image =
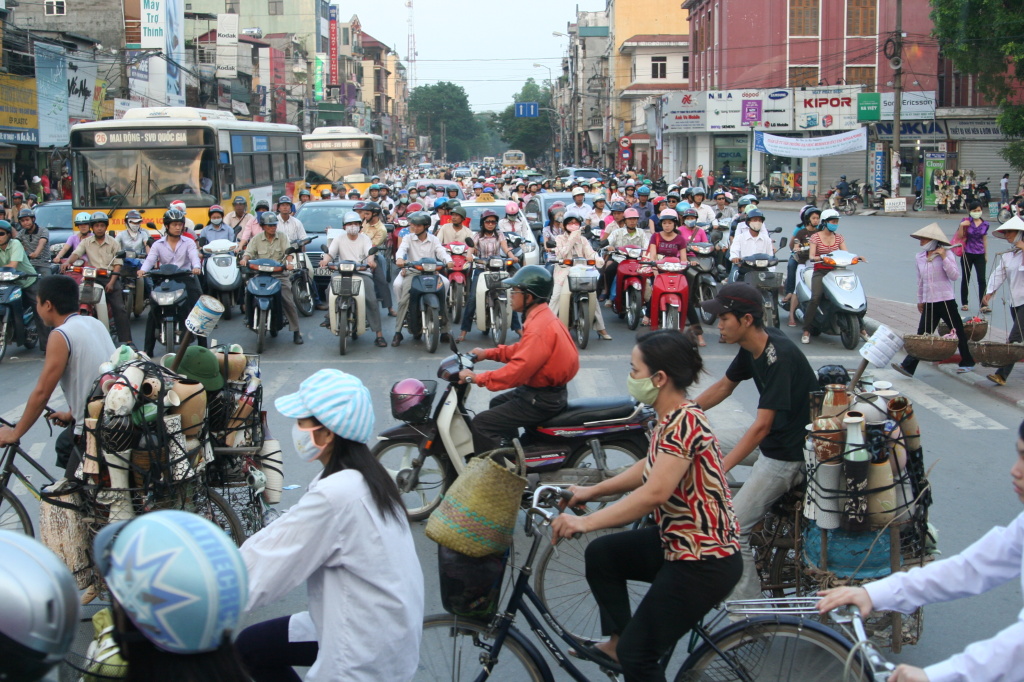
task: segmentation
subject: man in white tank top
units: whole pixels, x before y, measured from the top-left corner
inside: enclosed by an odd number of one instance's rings
[[[52,275],[40,279],[37,285],[37,315],[48,326],[53,328],[48,341],[43,369],[26,405],[21,418],[14,428],[0,427],[0,446],[11,444],[23,437],[40,417],[59,382],[69,410],[52,414],[50,420],[68,428],[57,443],[82,434],[86,402],[93,385],[99,374],[99,365],[111,357],[115,349],[103,324],[95,318],[78,315],[79,291],[77,283],[67,275]],[[63,467],[67,462],[65,453],[59,453],[58,464]]]

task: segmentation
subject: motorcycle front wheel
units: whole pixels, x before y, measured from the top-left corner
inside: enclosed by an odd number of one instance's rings
[[[1000,209],[998,216],[998,220],[1000,224],[1004,223],[1011,219],[1013,214],[1007,209]]]
[[[679,309],[673,305],[671,306],[665,311],[662,328],[667,329],[681,330],[680,323],[680,316]]]
[[[642,316],[642,296],[639,291],[631,287],[626,290],[625,295],[626,321],[629,329],[634,330],[639,326]]]
[[[268,324],[268,310],[260,310],[258,313],[256,326],[257,338],[257,354],[261,354],[264,352],[266,335]]]
[[[849,216],[854,214],[856,210],[856,203],[853,199],[849,199],[842,204],[842,211],[845,215]]]
[[[573,297],[573,332],[574,340],[579,349],[585,349],[588,345],[591,327],[591,317],[589,313],[589,297],[586,295],[578,296]]]
[[[448,300],[449,318],[453,324],[460,324],[465,303],[465,295],[464,284],[460,282],[456,282],[451,284],[448,291]]]
[[[455,473],[448,461],[443,459],[444,455],[432,451],[425,454],[414,486],[410,486],[407,477],[411,475],[412,462],[420,456],[418,440],[409,438],[384,441],[378,442],[371,451],[373,455],[399,486],[400,494],[410,520],[419,521],[426,519],[440,503],[443,496],[455,478]]]
[[[293,291],[293,295],[298,312],[305,317],[309,317],[313,314],[314,308],[312,289],[312,284],[308,278],[303,277],[292,283]]]
[[[425,306],[423,314],[423,333],[425,337],[428,353],[434,353],[438,346],[440,333],[439,314],[438,310],[431,306]]]
[[[231,320],[232,316],[232,310],[233,292],[222,292],[220,296],[221,303],[224,307],[224,311],[223,318],[226,320]]]
[[[0,362],[4,358],[7,349],[13,338],[13,325],[10,321],[10,310],[4,310],[2,321],[0,321]]]
[[[489,308],[489,313],[491,317],[489,326],[491,339],[496,346],[504,344],[507,336],[506,301],[495,300]]]
[[[174,353],[176,349],[176,322],[173,320],[168,320],[164,322],[163,331],[163,340],[166,351],[166,353]],[[116,335],[116,331],[114,331],[114,335]]]
[[[342,356],[346,355],[351,330],[349,323],[349,316],[350,310],[338,308],[337,312],[339,345],[339,352]]]
[[[698,294],[699,300],[702,303],[713,299],[715,294],[712,286],[705,282],[699,286]],[[707,310],[703,306],[699,306],[698,314],[703,324],[708,325],[714,324],[717,318],[716,314]]]
[[[856,315],[848,313],[838,315],[836,319],[837,325],[840,331],[840,336],[843,346],[848,350],[854,350],[860,338],[860,320]]]

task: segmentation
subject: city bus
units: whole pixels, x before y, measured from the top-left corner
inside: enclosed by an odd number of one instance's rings
[[[502,159],[502,167],[504,168],[525,169],[527,166],[524,152],[517,150],[509,150],[504,153]]]
[[[380,172],[384,156],[384,145],[382,136],[362,132],[357,128],[349,126],[316,127],[311,134],[302,135],[305,164],[305,179],[307,188],[317,197],[322,189],[330,189],[342,198],[349,189],[356,188],[365,198],[372,176]]]
[[[179,199],[187,205],[186,215],[197,225],[208,223],[208,207],[217,203],[229,210],[235,196],[246,198],[251,212],[257,200],[267,200],[272,207],[280,195],[291,195],[301,187],[303,172],[300,129],[291,125],[239,121],[229,112],[183,107],[129,109],[122,119],[83,123],[72,126],[70,140],[73,168],[73,211],[107,212],[114,230],[124,227],[124,214],[133,208],[143,214],[144,222],[153,222],[162,230],[162,218],[170,203]]]

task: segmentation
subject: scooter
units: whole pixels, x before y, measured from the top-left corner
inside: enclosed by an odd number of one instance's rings
[[[276,261],[271,259],[254,259],[247,262],[247,269],[250,277],[246,283],[245,297],[246,326],[257,333],[257,353],[264,353],[267,332],[273,339],[286,324],[283,306],[282,281],[273,275],[297,269],[306,256],[300,249],[312,240],[306,239],[293,241],[285,253],[285,262]],[[290,277],[286,280],[290,286],[295,284],[294,279]]]
[[[179,335],[183,327],[183,322],[186,315],[187,294],[184,281],[193,274],[190,270],[181,268],[173,264],[164,264],[148,273],[155,283],[150,294],[151,307],[147,322],[146,338],[158,340],[164,345],[166,354],[176,352]]]
[[[406,321],[410,332],[415,340],[419,340],[422,336],[426,337],[427,352],[432,353],[436,351],[441,335],[440,305],[445,294],[443,281],[438,271],[444,265],[433,258],[425,258],[420,260],[407,262],[404,267],[404,276],[413,278],[410,291],[410,300]],[[404,321],[398,321],[399,326]]]
[[[643,316],[643,293],[649,275],[643,273],[641,269],[642,248],[634,246],[619,247],[612,256],[618,263],[615,284],[615,295],[612,299],[611,310],[621,318],[625,317],[629,330],[635,330],[639,325]]]
[[[447,307],[449,318],[453,324],[460,323],[464,308],[467,301],[469,286],[469,276],[467,272],[471,271],[473,264],[467,253],[469,247],[464,242],[454,241],[444,246],[452,257],[452,262],[446,265],[449,282],[449,287],[446,298]]]
[[[578,348],[585,349],[588,345],[592,323],[595,317],[598,304],[596,293],[600,274],[595,265],[596,261],[583,258],[573,258],[561,261],[559,267],[568,269],[566,286],[562,287],[558,305],[558,317],[569,330]]]
[[[346,355],[349,339],[354,340],[366,331],[366,305],[364,285],[373,286],[372,279],[366,280],[357,273],[369,270],[369,265],[349,260],[343,260],[336,263],[328,263],[325,267],[333,272],[330,283],[328,304],[330,328],[333,333],[339,337],[339,354]],[[377,252],[377,247],[372,247],[369,252],[371,259]]]
[[[10,267],[2,267],[0,271],[0,362],[13,342],[28,349],[36,347],[38,339],[35,323],[35,311],[33,307],[24,305],[22,280],[30,278],[33,276]]]
[[[845,348],[851,350],[855,348],[860,338],[863,318],[866,312],[866,296],[858,276],[849,270],[850,266],[860,262],[858,255],[845,251],[835,251],[822,257],[824,263],[833,267],[823,278],[824,292],[811,327],[811,336],[823,334],[839,335]],[[795,313],[798,321],[803,323],[807,306],[811,298],[813,267],[808,267],[798,279],[796,289],[798,305]]]
[[[514,258],[493,257],[474,261],[475,268],[482,270],[477,277],[474,297],[476,326],[480,331],[489,332],[491,339],[495,345],[504,345],[511,322],[512,311],[508,301],[508,292],[503,283],[509,276],[509,270],[519,262]]]
[[[780,319],[778,303],[779,291],[785,282],[785,273],[775,271],[779,261],[774,254],[761,253],[749,255],[742,259],[739,267],[741,280],[752,285],[762,294],[764,309],[763,319],[766,326],[778,328]],[[779,248],[785,247],[787,243],[787,238],[783,237]],[[771,232],[780,232],[782,228],[777,228]]]
[[[454,480],[465,468],[473,450],[469,411],[466,406],[473,385],[459,382],[459,370],[474,368],[476,357],[459,351],[453,339],[450,346],[454,354],[441,361],[437,375],[446,385],[437,404],[433,407],[437,381],[424,379],[424,393],[415,406],[407,407],[409,395],[391,393],[392,415],[403,423],[380,433],[372,452],[395,479],[412,520],[424,520],[435,509]],[[528,475],[536,474],[542,484],[562,485],[590,485],[615,475],[645,457],[649,444],[648,430],[656,416],[650,407],[637,403],[629,397],[569,399],[566,409],[543,424],[525,429],[520,438]],[[600,442],[602,454],[593,450],[590,441],[595,438]]]
[[[653,281],[649,313],[651,331],[661,328],[682,330],[688,309],[689,287],[685,274],[686,264],[674,257],[667,257],[657,261],[644,261],[642,265],[654,267],[657,272]]]
[[[139,285],[140,281],[138,276],[138,272],[143,262],[134,251],[126,251],[118,280],[121,286],[125,305],[125,310],[136,318],[140,317],[146,304],[145,287]]]
[[[890,184],[887,182],[880,185],[877,189],[873,189],[869,183],[866,190],[869,194],[872,208],[879,210],[883,209],[885,200],[891,198],[890,188]]]
[[[713,299],[716,293],[719,281],[716,275],[717,271],[714,241],[709,242],[692,242],[687,245],[688,263],[694,274],[694,285],[696,289],[696,299],[700,303]],[[706,310],[702,306],[697,310],[703,324],[710,325],[714,323],[717,315]],[[721,239],[721,233],[719,232],[718,238]],[[708,238],[714,240],[713,235]]]
[[[208,294],[217,298],[223,305],[225,310],[223,316],[225,320],[230,320],[232,316],[232,308],[242,283],[242,276],[237,262],[236,243],[226,239],[218,239],[204,245],[202,249],[206,256],[203,262],[203,273]]]
[[[75,262],[69,270],[82,278],[80,286],[79,305],[79,314],[96,318],[106,327],[115,346],[119,345],[119,341],[116,327],[109,315],[109,310],[106,301],[105,283],[114,270],[86,265],[80,260]],[[117,255],[122,258],[122,253]],[[119,291],[117,295],[123,295]]]
[[[1017,194],[1019,195],[1014,195],[1009,203],[1001,203],[998,215],[998,220],[1001,224],[1006,222],[1015,216],[1019,216],[1022,212],[1019,207],[1024,199],[1024,195]]]

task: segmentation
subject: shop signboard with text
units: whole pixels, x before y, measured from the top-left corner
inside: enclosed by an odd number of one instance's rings
[[[857,97],[863,86],[847,86],[794,89],[794,105],[795,125],[797,130],[814,131],[830,131],[853,130],[859,126],[857,119]]]
[[[858,121],[894,121],[894,113],[895,95],[891,92],[886,93],[859,93],[857,97]],[[901,98],[901,121],[920,120],[930,120],[935,118],[936,94],[933,90],[922,92],[903,92]]]
[[[39,120],[37,106],[37,85],[35,79],[5,74],[0,74],[0,89],[3,93],[3,99],[0,103],[0,142],[28,145],[38,145],[38,130]]]
[[[705,92],[673,91],[662,96],[662,127],[664,133],[695,132],[705,132],[706,120]]]

